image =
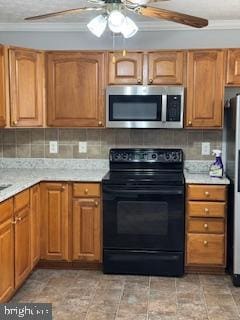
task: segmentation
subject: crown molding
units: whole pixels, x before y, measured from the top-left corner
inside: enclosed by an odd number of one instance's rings
[[[187,26],[179,24],[163,21],[150,21],[146,22],[134,20],[139,27],[139,31],[156,31],[154,32],[165,30],[179,30],[183,31],[196,30],[201,32],[211,30],[227,30],[240,29],[240,20],[210,20],[208,27],[201,29],[197,29]],[[76,23],[35,23],[37,22],[31,23],[26,22],[22,23],[0,23],[0,32],[6,31],[9,32],[13,31],[14,32],[83,32],[87,31],[86,22]]]

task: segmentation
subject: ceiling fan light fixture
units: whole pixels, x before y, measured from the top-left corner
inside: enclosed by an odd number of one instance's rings
[[[92,19],[87,25],[88,28],[93,34],[99,38],[100,38],[104,31],[105,31],[107,24],[107,20],[106,16],[102,15],[98,15],[98,16]]]
[[[120,33],[122,29],[122,27],[125,21],[125,16],[118,10],[114,10],[110,12],[108,19],[108,25],[110,30],[115,33]]]
[[[126,38],[130,38],[134,36],[137,32],[139,28],[138,27],[133,20],[128,17],[125,17],[125,20],[122,26],[121,31],[121,32],[125,39]]]

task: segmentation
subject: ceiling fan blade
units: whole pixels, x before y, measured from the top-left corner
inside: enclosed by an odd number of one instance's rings
[[[141,15],[149,17],[153,17],[162,19],[191,26],[196,28],[200,28],[205,27],[208,25],[208,20],[201,18],[181,13],[163,9],[152,7],[144,6],[140,6],[134,9],[134,11]]]
[[[82,8],[78,8],[65,10],[57,12],[54,12],[46,14],[30,17],[25,18],[24,20],[28,21],[44,19],[52,17],[59,16],[67,14],[73,14],[85,12],[90,11],[98,11],[103,10],[103,7],[86,7]]]

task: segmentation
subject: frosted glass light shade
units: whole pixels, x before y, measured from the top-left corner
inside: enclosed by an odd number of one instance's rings
[[[125,39],[126,38],[130,38],[136,34],[138,30],[138,26],[135,24],[133,20],[128,17],[125,17],[125,19],[121,29],[121,32]]]
[[[125,18],[123,14],[120,11],[116,10],[112,10],[108,18],[108,25],[111,31],[115,33],[120,33],[122,29],[122,26],[125,20]]]
[[[107,25],[107,18],[102,15],[98,15],[98,16],[92,19],[87,25],[88,29],[96,36],[98,37],[102,37],[101,36],[105,30]]]
[[[131,0],[132,3],[139,5],[145,5],[150,1],[148,0]]]

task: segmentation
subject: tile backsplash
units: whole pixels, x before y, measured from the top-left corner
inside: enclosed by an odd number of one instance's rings
[[[65,158],[75,159],[104,159],[108,158],[108,152],[110,148],[117,147],[148,147],[171,148],[175,147],[183,149],[186,159],[191,160],[206,160],[213,159],[212,155],[206,156],[201,156],[201,142],[210,142],[211,149],[222,147],[222,130],[205,130],[167,129],[63,129],[51,128],[41,129],[35,128],[33,129],[0,129],[0,157],[9,158]],[[49,153],[49,141],[58,141],[59,145],[59,152],[56,154]],[[78,141],[87,141],[87,153],[78,153]]]

